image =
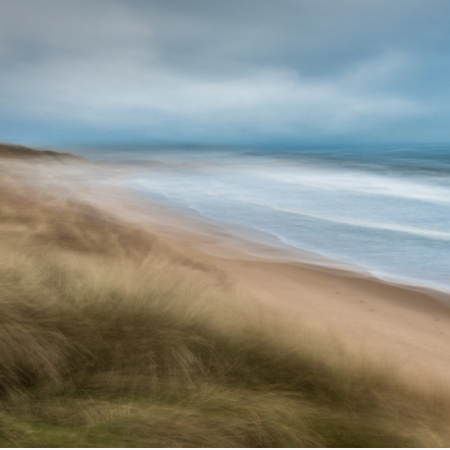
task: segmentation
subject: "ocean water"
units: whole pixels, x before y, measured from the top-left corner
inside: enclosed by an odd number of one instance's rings
[[[248,149],[144,149],[114,153],[117,160],[141,161],[141,167],[150,166],[155,168],[153,173],[137,170],[128,179],[128,185],[148,198],[219,223],[225,226],[237,225],[249,231],[258,229],[258,239],[264,239],[268,244],[288,247],[294,250],[306,250],[343,263],[354,265],[378,277],[450,292],[450,146],[333,147],[329,146],[288,150]]]

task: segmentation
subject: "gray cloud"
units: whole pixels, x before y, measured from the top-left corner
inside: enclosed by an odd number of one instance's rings
[[[80,139],[91,140],[123,139],[225,143],[286,143],[307,140],[446,140],[449,136],[445,124],[450,115],[449,63],[447,56],[450,42],[450,3],[446,0],[239,0],[225,2],[209,0],[3,0],[0,4],[0,140],[43,141]]]

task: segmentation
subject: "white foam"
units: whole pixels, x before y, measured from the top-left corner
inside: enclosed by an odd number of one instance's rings
[[[450,232],[432,230],[423,228],[400,225],[396,224],[361,220],[357,219],[340,217],[322,214],[294,208],[281,206],[267,203],[252,199],[247,201],[247,203],[264,207],[270,209],[280,211],[335,223],[361,227],[373,229],[377,229],[410,234],[438,240],[450,240]],[[246,201],[242,196],[239,200],[242,202]]]
[[[450,205],[450,184],[445,184],[442,179],[437,182],[425,182],[420,179],[409,178],[408,180],[394,177],[347,169],[342,171],[307,168],[300,166],[294,170],[283,168],[283,171],[269,170],[254,172],[255,175],[281,183],[307,187],[322,191],[376,195],[426,201],[446,204]]]
[[[431,239],[450,241],[450,232],[446,231],[406,225],[387,221],[368,220],[360,219],[353,217],[345,217],[343,214],[339,216],[331,214],[325,214],[303,208],[297,208],[294,206],[282,205],[281,202],[276,203],[273,201],[269,202],[263,200],[264,195],[257,197],[255,195],[247,196],[244,192],[238,195],[234,192],[227,189],[218,193],[205,186],[203,193],[205,195],[217,197],[218,201],[230,200],[232,196],[234,202],[258,206],[274,211],[278,211],[316,219],[334,223],[359,227],[376,230],[382,230],[424,237]],[[189,208],[205,215],[209,215],[198,205],[196,205],[194,200],[189,198],[181,192],[174,195],[169,194],[166,189],[157,182],[144,179],[135,179],[132,184],[136,187],[149,189],[171,199],[179,201]],[[197,195],[202,193],[198,186],[194,186]],[[190,194],[194,193],[193,186],[189,186]],[[418,198],[418,196],[410,196],[409,198]],[[350,192],[354,194],[355,190]],[[346,189],[350,189],[346,185]]]

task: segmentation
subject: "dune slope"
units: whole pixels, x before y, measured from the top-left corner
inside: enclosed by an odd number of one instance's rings
[[[34,188],[33,192],[2,177],[0,183],[0,378],[0,445],[18,447],[45,446],[244,447],[337,446],[341,447],[448,446],[450,441],[447,419],[450,409],[449,396],[441,390],[416,386],[401,378],[392,367],[347,352],[339,343],[309,330],[306,324],[286,322],[285,317],[236,292],[232,281],[217,269],[194,261],[149,233],[115,222],[102,212],[67,197],[57,204]]]

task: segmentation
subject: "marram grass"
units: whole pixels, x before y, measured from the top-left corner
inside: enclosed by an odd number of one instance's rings
[[[253,300],[241,297],[216,269],[191,261],[144,232],[112,221],[91,208],[72,202],[55,206],[47,198],[39,198],[4,182],[0,184],[0,445],[11,447],[309,447],[321,446],[358,447],[449,446],[448,420],[450,405],[448,394],[431,386],[427,390],[404,380],[390,367],[348,352],[333,340],[310,331],[305,323],[290,322],[273,311],[263,311]]]

